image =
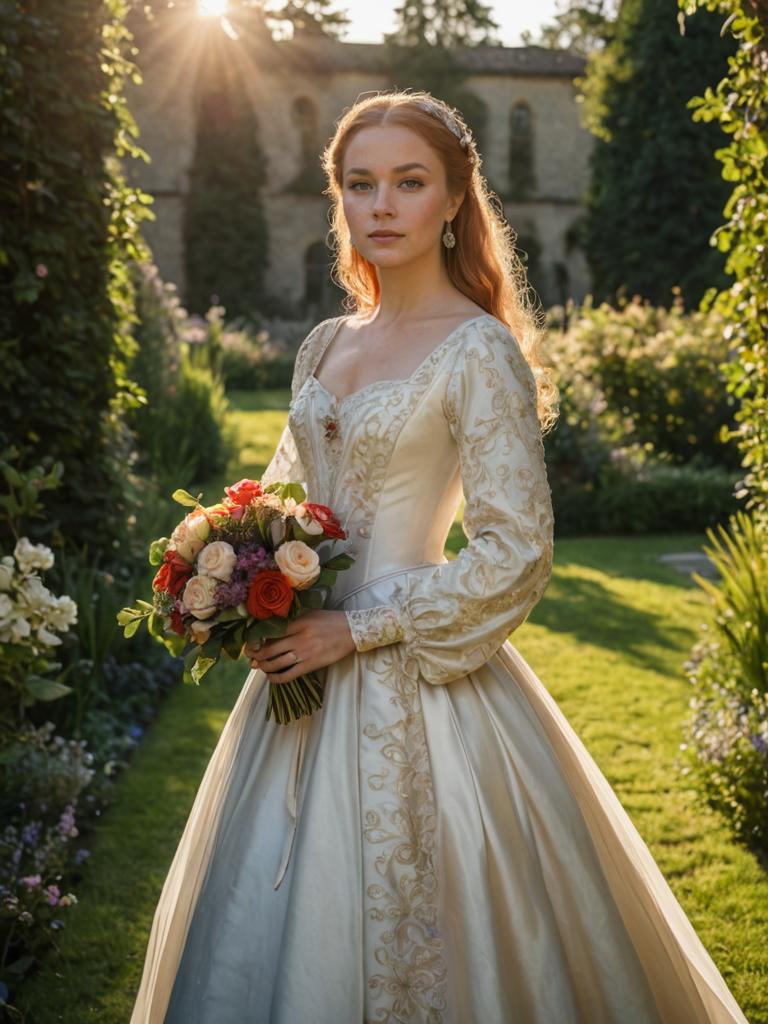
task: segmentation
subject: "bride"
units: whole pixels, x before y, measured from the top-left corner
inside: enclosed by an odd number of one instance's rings
[[[330,606],[291,623],[285,636],[244,651],[252,666],[206,770],[157,905],[131,1024],[721,1024],[747,1021],[613,790],[535,673],[508,639],[543,596],[552,570],[553,516],[541,435],[555,422],[557,390],[536,354],[540,336],[511,234],[485,184],[474,139],[460,115],[426,92],[390,92],[366,96],[345,112],[324,154],[341,281],[350,296],[350,313],[320,322],[297,352],[287,426],[262,480],[303,482],[310,500],[330,505],[342,521],[356,561],[333,588]],[[324,707],[286,726],[265,719],[267,688],[312,671],[325,673]],[[466,547],[452,560],[442,552],[463,493]]]

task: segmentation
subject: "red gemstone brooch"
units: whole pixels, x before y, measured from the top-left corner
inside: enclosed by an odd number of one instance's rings
[[[322,418],[322,422],[324,430],[324,436],[327,441],[332,441],[339,438],[339,427],[337,419],[330,415],[326,415]]]

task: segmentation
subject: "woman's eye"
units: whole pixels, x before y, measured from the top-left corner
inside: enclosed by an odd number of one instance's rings
[[[403,182],[403,184],[412,184],[417,186],[421,186],[423,184],[417,179],[408,179]],[[411,190],[413,189],[409,189],[407,190]]]
[[[400,184],[411,186],[422,187],[422,182],[417,179],[406,179]],[[351,183],[350,188],[353,190],[359,190],[357,186],[367,186],[369,183],[362,181]],[[416,189],[410,187],[405,190],[412,191]]]

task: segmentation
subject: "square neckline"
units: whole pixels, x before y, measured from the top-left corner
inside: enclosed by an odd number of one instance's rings
[[[320,381],[315,372],[329,346],[337,334],[342,322],[348,318],[345,314],[338,317],[336,323],[321,348],[309,377],[332,401],[337,408],[341,408],[347,401],[375,387],[386,384],[408,384],[425,368],[434,357],[458,332],[479,320],[494,316],[486,312],[465,320],[449,332],[427,355],[406,378],[384,378],[370,382],[340,398],[332,392]]]

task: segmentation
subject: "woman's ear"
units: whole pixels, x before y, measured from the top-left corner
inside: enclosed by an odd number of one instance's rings
[[[465,192],[451,198],[447,207],[445,220],[449,221],[453,220],[461,206],[465,196]]]

